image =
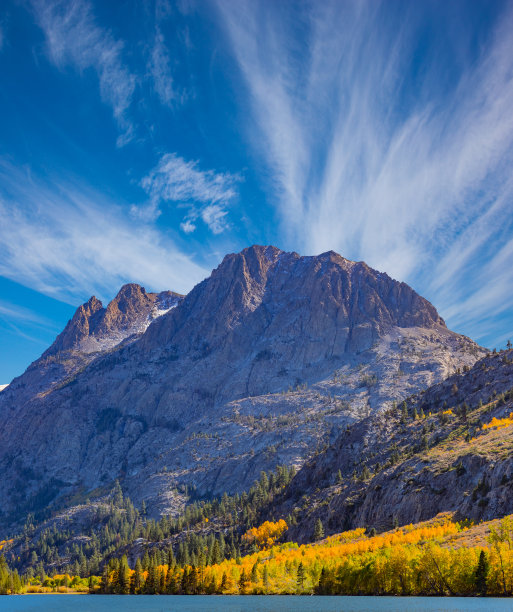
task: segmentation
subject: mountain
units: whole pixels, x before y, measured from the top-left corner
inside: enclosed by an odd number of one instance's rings
[[[336,440],[345,427],[391,408],[398,401],[442,380],[486,354],[473,341],[449,330],[433,306],[405,284],[398,282],[360,262],[352,262],[331,251],[311,258],[269,247],[255,246],[225,257],[217,269],[183,298],[172,293],[150,294],[136,285],[126,285],[106,309],[94,298],[82,305],[52,346],[0,395],[0,468],[6,476],[0,506],[5,526],[24,514],[96,495],[118,479],[137,505],[145,500],[151,514],[176,513],[191,498],[246,490],[260,473],[284,464],[298,466]]]
[[[297,515],[289,537],[307,541],[311,539],[311,527],[319,518],[330,533],[343,529],[366,526],[380,531],[390,528],[396,523],[401,525],[422,521],[443,512],[452,512],[458,517],[478,522],[504,516],[513,512],[513,350],[486,355],[474,365],[411,397],[398,410],[390,410],[363,420],[349,428],[325,451],[306,463],[289,485],[280,502],[271,509],[274,515]]]

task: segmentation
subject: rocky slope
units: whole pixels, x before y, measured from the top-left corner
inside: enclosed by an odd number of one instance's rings
[[[468,371],[456,374],[409,399],[404,406],[361,421],[345,431],[335,443],[304,466],[292,481],[281,502],[273,511],[281,515],[296,515],[298,524],[292,528],[291,537],[309,541],[314,521],[320,517],[329,532],[360,526],[387,529],[396,522],[402,524],[424,520],[446,511],[456,512],[458,517],[481,521],[503,516],[513,511],[513,351],[505,351],[482,358]]]
[[[145,499],[153,513],[175,512],[191,494],[206,496],[247,489],[262,469],[269,470],[280,464],[299,465],[334,439],[347,425],[384,410],[396,401],[447,377],[460,367],[472,365],[484,351],[469,339],[449,331],[434,307],[407,286],[358,262],[351,262],[332,252],[313,257],[302,257],[270,247],[255,247],[225,257],[220,266],[182,300],[170,294],[166,297],[177,305],[152,321],[142,334],[161,298],[132,285],[124,288],[113,305],[103,309],[94,298],[81,308],[53,346],[0,396],[0,468],[7,476],[0,506],[6,525],[24,511],[37,510],[70,495],[88,495],[118,478],[136,504]]]

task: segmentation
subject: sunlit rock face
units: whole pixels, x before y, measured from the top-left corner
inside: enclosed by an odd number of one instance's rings
[[[191,492],[204,496],[243,490],[263,471],[281,464],[300,465],[318,449],[335,438],[342,428],[448,376],[458,367],[473,364],[484,351],[469,339],[449,331],[434,307],[410,288],[360,262],[352,262],[332,252],[309,258],[270,247],[254,246],[236,254],[227,255],[219,267],[184,298],[170,292],[152,295],[137,285],[126,285],[106,308],[94,297],[81,307],[49,350],[0,395],[0,467],[7,478],[0,506],[6,524],[12,520],[14,509],[19,513],[60,501],[63,495],[79,491],[85,494],[118,479],[137,504],[145,499],[152,513],[175,512]]]

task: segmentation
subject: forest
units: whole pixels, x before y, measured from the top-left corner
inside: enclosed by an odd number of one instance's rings
[[[126,555],[111,558],[104,565],[100,575],[76,576],[65,574],[20,576],[8,567],[4,557],[0,558],[0,593],[35,592],[68,592],[72,591],[113,594],[238,594],[400,595],[507,596],[513,595],[513,515],[485,525],[486,539],[479,544],[471,544],[475,527],[467,521],[454,521],[450,515],[442,515],[428,522],[405,526],[380,534],[360,528],[327,537],[317,542],[301,545],[291,542],[279,542],[288,529],[285,521],[266,521],[257,528],[250,528],[241,539],[255,551],[242,556],[224,556],[218,539],[214,538],[193,552],[195,563],[178,560],[171,546],[167,551],[154,549],[150,555],[147,550],[130,568]]]

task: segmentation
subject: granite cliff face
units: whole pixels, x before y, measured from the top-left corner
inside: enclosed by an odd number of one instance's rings
[[[149,294],[136,285],[126,285],[106,309],[94,298],[81,307],[51,348],[0,395],[0,470],[8,475],[0,505],[6,524],[15,513],[32,510],[80,492],[85,496],[118,478],[137,504],[144,498],[153,514],[178,511],[191,493],[205,496],[246,489],[260,472],[284,463],[300,466],[312,454],[335,439],[347,425],[384,410],[398,400],[439,381],[483,355],[483,350],[469,339],[449,331],[433,306],[410,288],[360,262],[351,262],[332,252],[305,258],[271,247],[253,247],[226,257],[217,269],[183,299],[171,293]]]

